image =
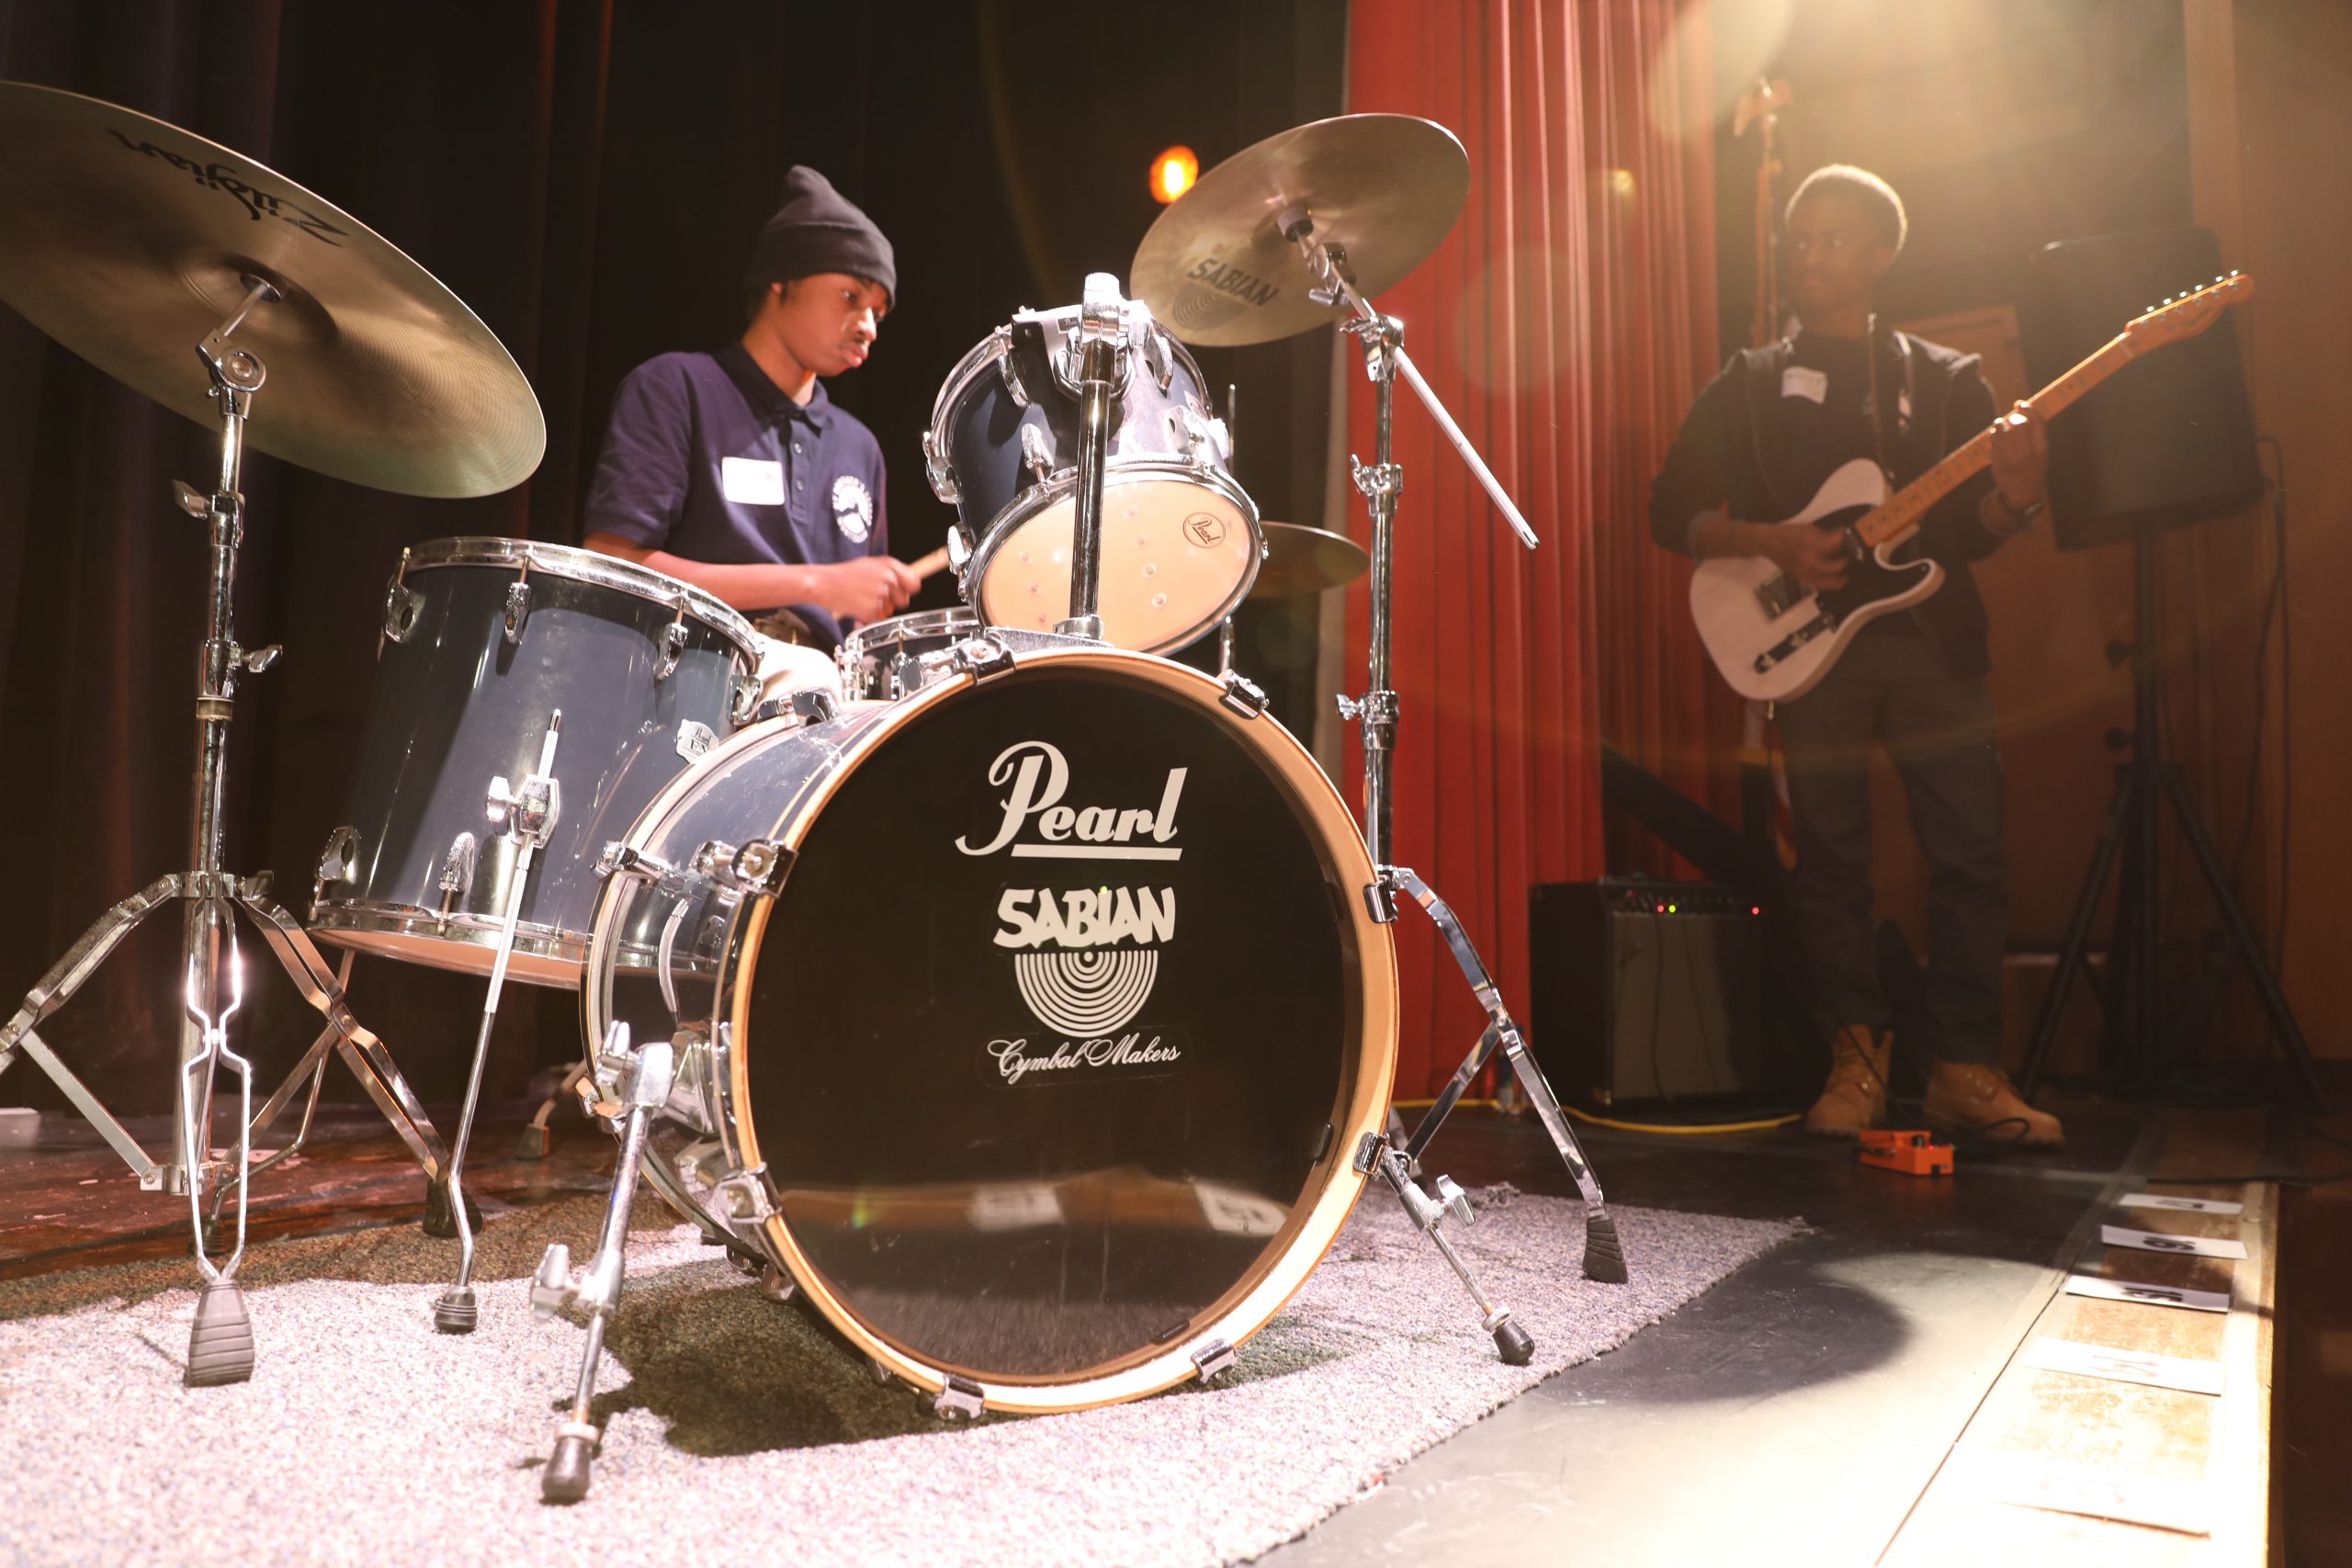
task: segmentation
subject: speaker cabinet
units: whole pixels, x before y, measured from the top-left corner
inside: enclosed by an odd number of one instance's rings
[[[2261,496],[2263,482],[2233,323],[2226,316],[2199,335],[2160,348],[2130,364],[2051,423],[2050,513],[2059,548],[2085,548],[2237,512]],[[2192,226],[2051,243],[2031,258],[2018,319],[2026,367],[2035,386],[2044,386],[2116,335],[2128,321],[2165,299],[2212,282],[2225,271],[2211,231]]]
[[[1564,1103],[1595,1111],[1677,1100],[1766,1096],[1765,919],[1761,910],[1743,891],[1711,885],[1645,881],[1603,881],[1571,885],[1539,885],[1531,895],[1532,998],[1531,1040],[1539,1062]]]

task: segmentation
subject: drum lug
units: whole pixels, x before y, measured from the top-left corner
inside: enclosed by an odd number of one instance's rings
[[[1223,676],[1224,694],[1220,700],[1224,705],[1246,720],[1254,719],[1261,715],[1267,706],[1268,699],[1264,691],[1237,671],[1227,670]]]
[[[753,839],[738,847],[718,840],[707,842],[695,855],[692,868],[726,889],[741,894],[772,896],[780,890],[790,873],[797,852],[772,840]]]
[[[831,693],[821,689],[794,692],[762,703],[753,711],[753,722],[766,722],[790,714],[804,726],[822,724],[836,716],[838,705]]]
[[[508,586],[504,597],[503,623],[504,638],[511,645],[519,645],[529,611],[531,591],[526,578],[520,578]]]
[[[956,481],[951,459],[936,431],[926,431],[921,443],[927,479],[934,494],[944,504],[955,505],[960,501],[960,492]]]
[[[970,533],[961,523],[950,525],[944,541],[951,569],[960,576],[973,555],[975,547]]]
[[[600,880],[607,880],[617,874],[658,885],[676,877],[676,869],[658,857],[616,840],[607,842],[594,864],[594,874]]]
[[[679,606],[678,616],[662,631],[654,675],[656,682],[667,680],[678,668],[688,642],[689,634],[684,619],[684,602]]]
[[[1170,388],[1172,378],[1173,366],[1162,330],[1155,323],[1146,327],[1143,335],[1143,351],[1146,366],[1159,390],[1164,392]]]
[[[404,580],[411,552],[403,548],[401,561],[387,591],[381,631],[383,638],[394,642],[404,642],[413,631],[424,604],[424,595],[405,586]],[[379,657],[382,643],[379,639]]]
[[[759,707],[761,687],[757,678],[750,676],[738,676],[733,679],[729,712],[730,720],[738,728],[753,722]]]
[[[438,890],[460,899],[469,895],[477,871],[478,848],[475,837],[471,832],[459,832],[447,851],[437,883]],[[445,908],[453,900],[444,897]]]
[[[1047,433],[1040,424],[1025,423],[1020,426],[1022,457],[1035,481],[1042,484],[1048,480],[1054,470],[1054,455],[1049,445]]]
[[[486,818],[498,831],[531,840],[536,845],[543,848],[560,813],[560,785],[556,776],[536,773],[526,776],[516,788],[503,776],[493,777],[486,795]]]
[[[755,1225],[763,1224],[775,1213],[760,1179],[764,1174],[765,1167],[763,1162],[757,1166],[730,1173],[714,1183],[711,1195],[724,1220]]]
[[[977,1418],[984,1410],[984,1397],[979,1385],[957,1374],[944,1374],[943,1387],[933,1402],[933,1412],[941,1420],[966,1420]]]
[[[1230,458],[1230,437],[1223,420],[1206,417],[1190,406],[1169,410],[1167,416],[1170,433],[1182,446],[1187,460],[1197,468],[1218,468]]]
[[[1011,328],[1000,327],[995,334],[1004,340],[996,358],[997,368],[1009,394],[1018,408],[1027,409],[1034,400],[1021,378],[1014,356],[1014,334]]]
[[[1374,1131],[1363,1134],[1351,1162],[1351,1168],[1354,1172],[1364,1175],[1372,1174],[1377,1168],[1381,1157],[1388,1146],[1388,1139],[1384,1132]]]
[[[1215,1338],[1193,1351],[1191,1358],[1202,1384],[1209,1384],[1235,1365],[1238,1354],[1231,1345],[1222,1338]]]
[[[314,912],[328,886],[350,882],[356,868],[358,839],[356,828],[346,825],[336,828],[331,834],[322,852],[314,878],[312,906]]]

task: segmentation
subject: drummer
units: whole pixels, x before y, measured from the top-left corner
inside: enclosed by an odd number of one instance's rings
[[[820,379],[865,363],[897,290],[892,246],[876,225],[816,171],[797,165],[786,175],[783,204],[762,231],[747,274],[747,326],[740,340],[717,352],[664,353],[632,370],[618,388],[585,508],[585,547],[675,576],[750,614],[789,607],[827,669],[846,621],[873,622],[902,609],[921,581],[888,551],[883,454],[869,428],[831,401]]]

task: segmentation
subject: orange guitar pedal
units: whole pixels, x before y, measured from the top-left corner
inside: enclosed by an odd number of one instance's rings
[[[1860,1134],[1860,1157],[1863,1164],[1917,1176],[1939,1176],[1952,1173],[1954,1158],[1953,1145],[1934,1142],[1929,1132],[1916,1130],[1870,1130]]]

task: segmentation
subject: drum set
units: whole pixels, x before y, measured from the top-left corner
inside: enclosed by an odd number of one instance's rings
[[[1526,1361],[1532,1340],[1478,1285],[1445,1232],[1472,1211],[1446,1177],[1424,1185],[1418,1157],[1472,1081],[1500,1055],[1585,1197],[1587,1277],[1627,1278],[1599,1183],[1486,968],[1442,898],[1389,854],[1391,545],[1402,478],[1390,452],[1394,381],[1402,374],[1531,546],[1534,537],[1402,352],[1402,325],[1367,302],[1435,248],[1463,205],[1468,162],[1450,132],[1405,117],[1351,116],[1292,130],[1212,169],[1145,237],[1132,299],[1098,274],[1074,307],[1014,313],[947,376],[922,445],[932,489],[959,512],[946,547],[964,604],[855,628],[828,683],[763,686],[761,634],[702,591],[624,560],[530,540],[448,538],[404,551],[384,594],[375,694],[346,810],[320,859],[307,927],[220,861],[220,802],[234,685],[277,655],[238,646],[230,621],[245,443],[325,472],[420,496],[489,493],[526,477],[544,446],[537,400],[489,333],[442,286],[360,223],[266,168],[156,120],[71,94],[0,84],[0,164],[48,198],[0,249],[0,297],[102,368],[221,431],[218,483],[181,498],[211,531],[190,870],[167,874],[107,912],[0,1027],[0,1069],[24,1055],[57,1081],[149,1186],[187,1196],[203,1279],[187,1376],[192,1385],[249,1377],[254,1344],[235,1280],[252,1178],[301,1145],[332,1055],[349,1065],[428,1175],[427,1228],[461,1242],[436,1325],[475,1327],[474,1224],[462,1178],[492,1024],[507,978],[578,992],[585,1057],[570,1082],[620,1145],[599,1247],[582,1269],[550,1247],[529,1290],[536,1309],[585,1321],[578,1389],[541,1476],[549,1501],[584,1497],[598,1435],[589,1411],[639,1175],[777,1300],[801,1295],[880,1379],[917,1388],[942,1416],[1078,1410],[1219,1375],[1317,1265],[1370,1180],[1386,1184],[1464,1281],[1506,1360]],[[1378,402],[1374,461],[1354,470],[1373,520],[1371,690],[1340,705],[1363,727],[1364,827],[1230,659],[1229,620],[1271,556],[1294,585],[1345,568],[1346,540],[1266,524],[1230,470],[1231,439],[1186,344],[1254,343],[1332,323],[1361,339]],[[175,1158],[152,1160],[41,1039],[38,1028],[145,915],[181,908],[187,983]],[[447,1152],[379,1041],[358,1024],[343,993],[356,953],[484,976],[485,1004],[458,1137]],[[1488,1021],[1439,1100],[1409,1134],[1389,1107],[1399,1017],[1392,923],[1408,902],[1435,921]],[[327,1025],[261,1107],[227,1030],[241,994],[236,918],[251,921]],[[356,443],[344,418],[387,361],[441,367]],[[226,1161],[207,1157],[214,1076],[236,1076],[240,1132]],[[1226,659],[1214,675],[1160,657],[1224,627]],[[258,1160],[252,1141],[308,1090],[294,1140]],[[237,1245],[216,1264],[206,1219],[235,1196]],[[290,395],[262,400],[266,355]]]

